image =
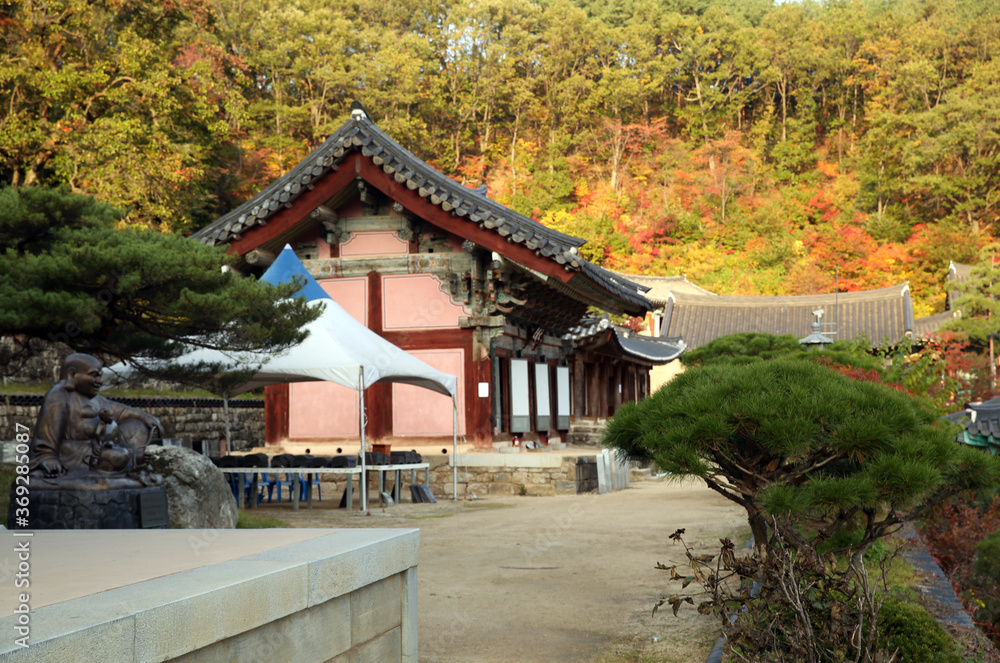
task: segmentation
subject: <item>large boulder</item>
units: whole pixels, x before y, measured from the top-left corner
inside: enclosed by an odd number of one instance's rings
[[[164,476],[168,499],[170,528],[205,529],[230,529],[235,527],[238,519],[237,505],[231,488],[223,473],[205,456],[183,447],[169,447],[149,446],[148,450],[154,470]]]

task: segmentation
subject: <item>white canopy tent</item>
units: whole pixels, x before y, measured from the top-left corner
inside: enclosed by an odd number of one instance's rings
[[[418,386],[453,397],[453,448],[457,454],[457,377],[437,370],[381,337],[356,320],[331,298],[317,298],[309,304],[323,309],[319,317],[304,328],[310,333],[302,343],[277,356],[258,353],[237,353],[197,348],[173,361],[178,364],[187,366],[218,365],[222,374],[250,369],[251,374],[246,381],[232,387],[223,395],[226,412],[226,433],[229,438],[228,398],[262,386],[307,381],[329,381],[358,391],[359,399],[362,476],[364,476],[366,444],[364,390],[377,382],[396,382]],[[103,388],[143,376],[140,370],[131,365],[120,363],[104,369]],[[361,500],[362,511],[367,509],[367,488],[362,480]],[[454,496],[457,500],[457,465],[453,474]]]

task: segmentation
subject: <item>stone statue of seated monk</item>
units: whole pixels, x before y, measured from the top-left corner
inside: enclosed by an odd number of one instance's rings
[[[29,465],[32,474],[43,486],[78,490],[144,486],[161,483],[163,478],[148,471],[145,448],[157,431],[162,432],[162,426],[157,418],[139,409],[128,407],[98,395],[101,384],[102,362],[87,354],[72,354],[66,358],[61,368],[60,381],[47,392],[34,430]]]

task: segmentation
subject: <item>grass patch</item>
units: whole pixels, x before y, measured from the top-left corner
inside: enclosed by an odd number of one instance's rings
[[[237,529],[256,529],[287,528],[291,526],[287,523],[274,517],[252,513],[240,509],[238,518]]]
[[[154,389],[128,389],[112,388],[100,393],[104,396],[111,397],[135,397],[202,398],[221,398],[220,396],[206,390],[198,389],[180,389],[176,390]],[[52,384],[9,384],[0,386],[0,394],[20,395],[25,394],[44,394],[51,388]],[[263,395],[255,394],[251,392],[233,396],[231,400],[238,399],[263,400]]]
[[[10,384],[4,385],[0,384],[0,394],[45,394],[52,385],[36,384]]]
[[[408,519],[422,519],[441,518],[445,518],[450,517],[454,514],[446,513],[448,514],[437,514],[414,516],[408,516]]]
[[[15,471],[9,466],[0,467],[0,520],[6,527],[6,520],[8,511],[10,495],[14,480],[17,475]]]
[[[466,504],[464,505],[466,508],[477,509],[499,509],[512,508],[512,505],[498,504]]]
[[[901,554],[894,559],[887,573],[888,591],[891,596],[912,603],[918,602],[919,596],[914,588],[918,582],[915,567],[904,559]]]

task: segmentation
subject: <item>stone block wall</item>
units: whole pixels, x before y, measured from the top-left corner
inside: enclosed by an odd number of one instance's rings
[[[576,469],[576,478],[579,489],[579,492],[589,492],[598,490],[599,486],[597,463],[597,456],[582,456],[577,458]]]
[[[72,349],[62,343],[53,343],[33,341],[32,346],[34,350],[31,356],[22,362],[16,363],[10,368],[15,374],[3,376],[3,384],[31,384],[35,383],[52,384],[58,380],[60,368],[65,357],[73,353]],[[0,337],[0,355],[14,350],[17,346],[10,337]]]
[[[457,468],[457,490],[459,499],[497,495],[544,496],[574,494],[592,489],[582,489],[577,478],[577,457],[540,453],[505,454],[472,454],[424,459],[431,461],[430,488],[436,497],[450,499],[454,497],[453,462]]]
[[[541,496],[564,495],[599,491],[598,464],[599,455],[567,456],[531,452],[525,453],[484,453],[462,454],[458,456],[426,455],[422,459],[429,464],[429,486],[436,498],[450,501],[454,494],[453,471],[457,457],[457,485],[458,499],[487,498],[491,496]],[[343,474],[323,473],[318,475],[321,487],[319,492],[313,487],[313,500],[322,496],[324,502],[340,500],[346,488],[346,478]],[[369,505],[379,504],[378,474],[370,473],[368,481]],[[410,502],[410,471],[404,470],[401,474],[402,485],[401,498],[402,502]],[[386,472],[384,489],[391,494],[395,476],[395,472]],[[615,490],[627,487],[628,483],[622,480],[612,484],[609,478],[606,490]],[[425,482],[425,469],[415,470],[414,483]],[[353,496],[356,506],[360,497],[356,477]],[[282,487],[282,501],[289,501],[288,487]],[[277,489],[273,489],[270,502],[278,502]],[[278,469],[271,472],[285,478]]]
[[[157,417],[164,426],[164,437],[181,439],[188,443],[207,439],[215,441],[225,429],[223,399],[204,399],[156,397],[143,398],[114,398],[117,402],[144,410]],[[243,451],[264,444],[264,400],[235,399],[229,402],[230,425],[232,438],[230,445],[231,451]],[[20,423],[33,429],[43,400],[43,395],[0,395],[0,440],[14,440],[15,424]]]
[[[458,455],[457,487],[459,499],[486,498],[490,496],[547,496],[573,494],[597,490],[596,473],[593,483],[584,485],[578,481],[578,458],[574,456],[563,456],[540,453],[502,454],[476,454]],[[430,464],[429,487],[437,499],[452,500],[454,493],[452,456],[435,456],[422,458]],[[320,478],[323,500],[340,500],[347,483],[342,475],[322,474]],[[369,497],[371,505],[379,503],[377,474],[369,477]],[[401,497],[404,502],[410,502],[410,479],[408,471],[403,471]],[[386,490],[390,490],[396,476],[392,473],[385,473]],[[579,458],[590,467],[596,468],[593,455]],[[416,470],[415,482],[424,482],[424,470]],[[359,499],[356,482],[354,500]],[[287,500],[287,487],[281,499]]]

